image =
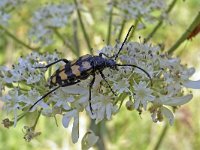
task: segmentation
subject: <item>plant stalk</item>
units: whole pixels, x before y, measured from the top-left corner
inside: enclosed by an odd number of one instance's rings
[[[147,36],[149,37],[145,38],[145,42],[148,42],[154,35],[157,31],[162,25],[163,23],[163,19],[164,19],[161,14],[160,19],[160,20],[149,35]],[[172,9],[175,5],[177,1],[178,0],[173,0],[171,4],[170,4],[168,8],[165,12],[165,14],[169,14]]]
[[[118,39],[120,42],[121,38],[124,28],[126,21],[125,19],[124,19],[121,25],[120,31],[119,32]]]
[[[112,18],[113,6],[111,6],[111,8],[109,12],[109,17],[108,28],[107,41],[107,45],[109,45],[111,40],[111,34],[112,22]]]
[[[56,28],[52,28],[52,29],[57,37],[61,39],[63,41],[64,45],[65,45],[71,50],[74,55],[78,57],[78,53],[77,52],[71,44],[72,43],[70,43],[67,41],[65,39]]]
[[[81,16],[80,9],[79,11],[77,0],[74,0],[76,6],[78,17],[81,27],[85,40],[87,44],[87,46],[89,50],[90,54],[94,54],[93,53],[92,47],[91,47],[89,38],[87,33],[85,29],[85,27]]]
[[[0,28],[3,32],[4,31],[5,34],[12,39],[21,45],[31,50],[36,50],[40,48],[38,47],[32,47],[25,43],[19,39],[4,27],[1,25],[0,24]]]
[[[154,146],[153,150],[158,150],[160,147],[164,139],[164,138],[166,135],[168,128],[168,124],[165,124],[165,125],[162,131],[160,136],[159,137],[157,142],[156,143],[155,148]]]
[[[105,130],[106,125],[105,127],[105,121],[102,121],[97,124],[99,125],[96,125],[94,120],[91,120],[90,127],[90,129],[94,131],[97,136],[99,136],[99,140],[97,141],[96,146],[98,150],[106,150],[104,141],[105,133],[104,134]]]
[[[140,18],[139,16],[135,21],[133,30],[131,31],[130,36],[129,36],[127,41],[130,41],[133,36],[136,29],[138,25]]]
[[[185,41],[193,30],[195,29],[198,24],[200,24],[200,12],[199,12],[194,20],[188,28],[176,42],[168,51],[169,54],[171,54]]]

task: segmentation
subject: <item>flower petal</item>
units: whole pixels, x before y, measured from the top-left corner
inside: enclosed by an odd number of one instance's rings
[[[165,107],[161,107],[161,111],[163,115],[167,118],[171,126],[172,124],[173,126],[174,120],[174,116],[172,112],[167,108]]]
[[[62,119],[62,123],[65,128],[67,128],[71,119],[71,117],[69,117],[69,116],[65,114]]]
[[[199,89],[200,89],[200,80],[195,81],[189,80],[183,83],[183,84],[186,88]]]
[[[79,136],[79,117],[75,117],[74,120],[72,130],[72,134],[71,132],[72,136],[72,141],[73,143],[77,143]]]
[[[83,137],[81,142],[82,150],[87,150],[91,147],[98,141],[99,137],[95,135],[93,131],[89,130],[91,131],[89,131],[86,133],[85,133],[84,137]]]
[[[106,117],[109,121],[111,119],[112,111],[111,113],[112,109],[112,104],[110,103],[109,102],[106,106]]]
[[[182,105],[188,102],[192,99],[193,95],[192,94],[188,94],[188,95],[180,97],[176,97],[168,98],[168,100],[167,101],[163,101],[162,104],[172,106],[177,106]]]

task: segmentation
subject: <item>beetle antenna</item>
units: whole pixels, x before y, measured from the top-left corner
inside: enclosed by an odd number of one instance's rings
[[[129,35],[129,34],[134,27],[133,24],[129,29],[127,34],[119,50],[117,54],[116,54],[114,59],[116,60],[123,47],[126,42]]]
[[[151,87],[153,84],[152,83],[152,79],[149,73],[142,68],[132,64],[115,64],[118,66],[129,66],[137,68],[144,72],[148,77],[150,79]]]
[[[32,105],[29,109],[29,111],[38,103],[47,96],[59,88],[61,87],[59,86],[55,88],[44,95]]]

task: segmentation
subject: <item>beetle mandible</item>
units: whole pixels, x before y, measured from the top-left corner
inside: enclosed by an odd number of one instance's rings
[[[103,53],[99,53],[99,55],[95,56],[88,54],[78,58],[78,59],[74,61],[70,61],[66,59],[60,59],[54,62],[42,67],[34,67],[37,68],[47,68],[61,61],[65,63],[66,64],[62,66],[57,70],[55,72],[50,78],[50,83],[49,88],[56,87],[44,95],[31,106],[29,110],[30,110],[39,102],[47,96],[59,88],[62,87],[70,86],[78,83],[86,79],[91,75],[93,76],[93,77],[89,85],[89,106],[92,113],[91,96],[91,90],[93,85],[95,81],[95,77],[96,73],[99,73],[110,89],[113,94],[116,95],[115,93],[106,79],[102,71],[106,68],[111,68],[109,69],[117,70],[119,65],[120,66],[128,66],[140,69],[142,71],[148,76],[152,84],[152,82],[151,77],[148,72],[141,68],[141,67],[131,64],[119,64],[115,61],[123,48],[124,44],[125,44],[130,33],[134,26],[131,26],[119,50],[116,54],[110,57]]]

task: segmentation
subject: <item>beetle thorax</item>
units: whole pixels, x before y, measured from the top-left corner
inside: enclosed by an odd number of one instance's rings
[[[112,59],[108,59],[101,57],[97,56],[95,59],[94,64],[95,69],[98,69],[103,70],[104,68],[108,68],[115,69],[116,67],[116,62]]]

